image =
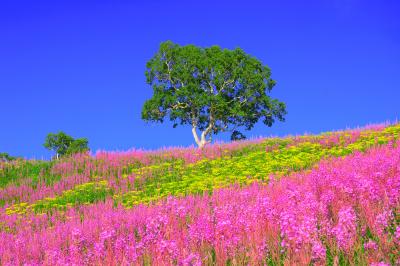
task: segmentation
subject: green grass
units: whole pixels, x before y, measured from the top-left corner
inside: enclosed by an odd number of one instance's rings
[[[51,169],[55,162],[44,161],[26,160],[17,160],[15,161],[3,163],[3,167],[0,168],[0,188],[3,188],[10,184],[13,184],[17,186],[24,180],[28,180],[30,184],[34,187],[37,185],[40,180],[48,184],[54,183],[62,177],[59,175],[55,175],[51,173]]]

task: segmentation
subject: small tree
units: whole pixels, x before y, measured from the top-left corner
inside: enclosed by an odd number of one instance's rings
[[[88,150],[88,140],[85,138],[77,139],[77,140],[61,131],[57,133],[49,133],[46,138],[44,145],[47,149],[52,150],[56,153],[56,157],[57,159],[61,156],[72,154],[78,152],[82,152]]]
[[[6,162],[15,160],[17,157],[10,156],[8,153],[2,152],[0,154],[0,161]]]
[[[246,136],[240,132],[235,130],[235,131],[232,132],[231,137],[231,141],[243,140],[246,139]]]
[[[276,119],[283,121],[286,110],[285,104],[275,99],[270,98],[267,94],[275,86],[275,81],[271,79],[271,73],[269,68],[257,59],[247,54],[239,48],[233,50],[223,49],[217,46],[203,48],[192,45],[181,46],[168,41],[161,44],[158,52],[147,62],[146,79],[148,84],[152,86],[154,96],[145,102],[142,111],[142,118],[146,121],[163,122],[167,116],[174,126],[187,124],[191,126],[194,139],[198,146],[202,147],[212,141],[212,135],[227,131],[232,133],[231,139],[242,139],[246,137],[237,129],[242,128],[249,131],[261,117],[265,125],[272,126]],[[201,136],[198,135],[197,130],[201,130]]]

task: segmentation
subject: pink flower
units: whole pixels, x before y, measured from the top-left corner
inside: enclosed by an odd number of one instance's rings
[[[326,249],[319,241],[315,241],[312,246],[312,259],[313,261],[320,260],[325,260],[326,256]]]
[[[377,216],[375,220],[375,228],[379,235],[383,235],[385,232],[385,230],[389,223],[393,218],[393,215],[391,211],[385,211],[377,215]]]
[[[370,266],[390,266],[392,265],[384,262],[373,262],[375,263],[371,263]]]
[[[112,229],[110,230],[104,230],[100,235],[100,239],[104,241],[108,239],[112,238],[115,232],[116,231]]]
[[[200,256],[196,253],[190,253],[183,261],[182,259],[182,264],[185,266],[198,266],[202,265]]]
[[[82,234],[81,230],[77,228],[73,228],[71,232],[72,236],[75,238],[79,238]]]
[[[94,252],[97,257],[102,257],[104,254],[104,244],[100,242],[98,242],[94,244]]]
[[[371,239],[366,243],[364,243],[364,249],[367,250],[377,250],[378,246],[376,242],[371,240]]]
[[[394,233],[394,241],[398,244],[400,244],[400,224],[398,227],[397,225],[396,231]]]
[[[356,215],[352,207],[343,207],[339,212],[339,221],[337,225],[333,230],[334,233],[339,247],[343,249],[349,249],[352,245],[354,241],[354,239],[356,235]]]

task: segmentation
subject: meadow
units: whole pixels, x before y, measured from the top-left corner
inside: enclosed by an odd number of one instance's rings
[[[201,150],[194,148],[166,148],[154,151],[133,150],[124,152],[110,152],[100,151],[95,154],[84,153],[54,161],[18,160],[10,162],[0,162],[0,265],[396,265],[400,264],[400,124],[386,124],[313,135],[264,138],[209,145]]]

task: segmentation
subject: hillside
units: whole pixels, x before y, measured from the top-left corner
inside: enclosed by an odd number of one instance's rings
[[[379,262],[394,265],[399,262],[400,226],[400,124],[370,126],[365,128],[325,133],[318,135],[290,136],[283,138],[262,138],[246,141],[210,145],[201,150],[193,148],[172,148],[155,151],[99,152],[94,155],[81,154],[55,161],[18,160],[11,162],[0,162],[0,265],[38,264],[53,265],[77,264],[134,265],[248,265],[266,264],[325,265],[346,264],[367,265]]]

